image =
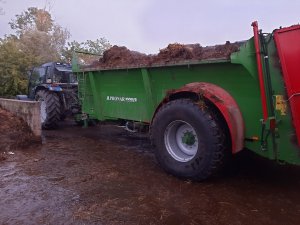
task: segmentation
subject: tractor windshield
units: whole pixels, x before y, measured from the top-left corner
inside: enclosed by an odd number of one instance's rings
[[[73,74],[71,69],[67,67],[55,67],[53,79],[54,84],[55,83],[77,83],[77,80],[75,75]]]

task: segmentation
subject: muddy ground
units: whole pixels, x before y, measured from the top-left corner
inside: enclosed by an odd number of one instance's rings
[[[31,146],[13,146],[9,149],[2,149],[2,153],[5,157],[0,163],[0,224],[109,224],[223,224],[273,224],[289,224],[294,225],[300,223],[300,167],[284,167],[275,165],[246,153],[238,156],[233,169],[219,178],[200,183],[181,180],[167,174],[158,166],[153,154],[153,150],[146,135],[130,134],[123,130],[114,126],[104,125],[85,128],[78,127],[70,121],[65,121],[57,131],[43,131],[42,144],[35,144]]]

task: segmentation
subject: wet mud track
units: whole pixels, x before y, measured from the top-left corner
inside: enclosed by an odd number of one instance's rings
[[[0,161],[0,224],[156,224],[286,224],[300,224],[300,169],[296,167],[282,167],[261,159],[256,158],[249,154],[239,155],[232,172],[215,179],[200,183],[181,180],[167,174],[158,166],[153,154],[153,150],[146,136],[129,134],[119,128],[106,125],[91,127],[85,129],[66,122],[58,131],[45,131],[43,135],[43,145],[38,145],[25,149],[16,149],[6,155],[6,160]]]

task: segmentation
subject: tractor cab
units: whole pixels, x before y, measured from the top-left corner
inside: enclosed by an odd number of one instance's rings
[[[34,96],[37,90],[42,87],[51,91],[61,91],[63,87],[64,88],[69,88],[75,86],[77,86],[77,80],[75,76],[72,72],[72,69],[70,64],[59,63],[55,62],[51,62],[44,64],[39,67],[35,67],[32,71],[29,77],[29,81],[28,90],[29,98],[34,98]]]

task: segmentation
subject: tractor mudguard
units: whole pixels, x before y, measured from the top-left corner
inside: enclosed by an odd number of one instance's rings
[[[171,100],[172,100],[172,96],[186,96],[189,94],[193,94],[193,96],[197,96],[197,100],[204,98],[206,99],[216,106],[222,115],[226,122],[230,133],[232,146],[232,153],[236,153],[243,149],[244,145],[244,135],[245,137],[244,129],[244,123],[242,115],[238,105],[232,96],[226,91],[220,87],[216,85],[210,83],[198,82],[188,84],[178,89],[168,91],[166,98],[162,102],[162,104]]]

